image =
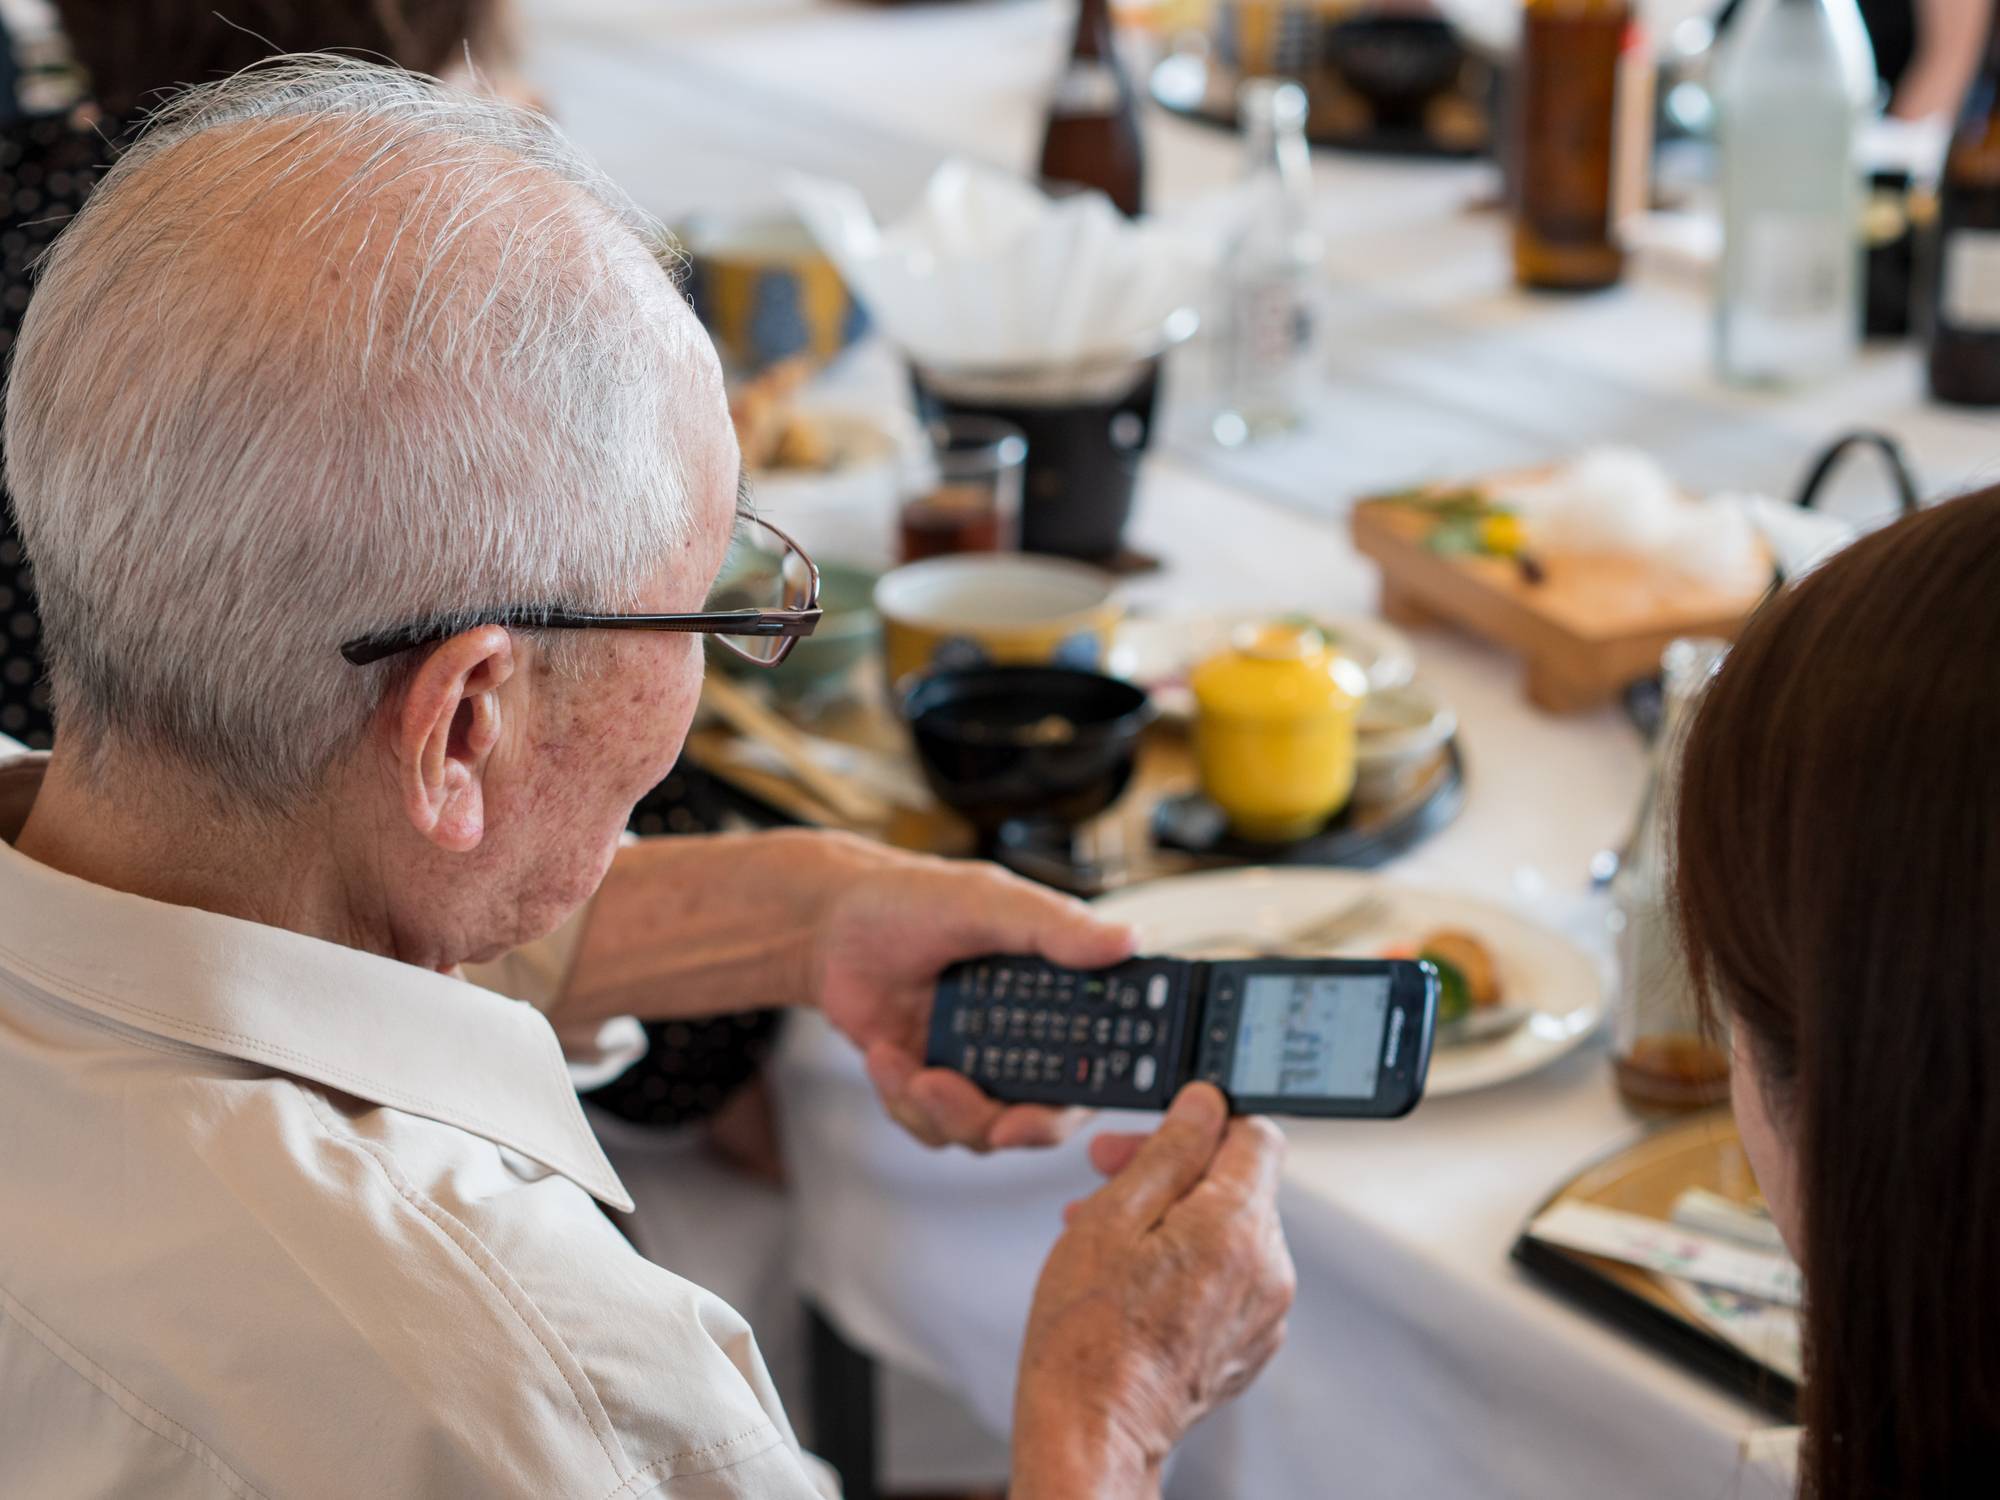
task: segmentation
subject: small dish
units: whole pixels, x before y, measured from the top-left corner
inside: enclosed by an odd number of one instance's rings
[[[797,418],[813,425],[830,461],[821,467],[768,467],[751,470],[747,476],[757,512],[779,524],[822,565],[830,560],[880,573],[895,566],[894,545],[897,508],[909,473],[919,463],[924,437],[913,421],[903,412],[800,404]]]
[[[726,651],[714,651],[709,660],[725,672],[764,682],[778,698],[791,701],[816,695],[833,696],[838,687],[871,652],[879,635],[880,623],[871,603],[876,577],[874,573],[834,562],[820,562],[822,618],[812,635],[799,639],[786,659],[774,668],[760,667]],[[727,578],[717,587],[727,589]]]
[[[1357,725],[1356,797],[1373,804],[1393,801],[1423,778],[1454,736],[1457,726],[1455,711],[1429,687],[1418,681],[1371,692],[1362,705]]]

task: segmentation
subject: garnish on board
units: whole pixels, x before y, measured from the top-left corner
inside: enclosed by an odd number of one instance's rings
[[[1441,556],[1482,556],[1515,561],[1523,580],[1532,586],[1545,580],[1546,571],[1528,549],[1526,524],[1516,509],[1496,503],[1481,490],[1463,486],[1407,490],[1383,497],[1388,502],[1421,511],[1433,519],[1424,539],[1425,548]]]

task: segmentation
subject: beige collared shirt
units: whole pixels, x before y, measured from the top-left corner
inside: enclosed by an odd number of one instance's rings
[[[0,1497],[77,1497],[582,1497],[597,1500],[817,1497],[830,1491],[793,1439],[746,1324],[721,1301],[637,1255],[592,1201],[629,1204],[579,1109],[558,1041],[539,1012],[461,981],[289,932],[110,891],[52,871],[10,848],[40,780],[41,757],[0,757]]]

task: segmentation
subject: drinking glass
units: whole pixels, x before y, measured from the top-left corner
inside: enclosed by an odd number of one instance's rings
[[[901,560],[906,563],[951,554],[1013,550],[1018,546],[1023,477],[1028,445],[1020,429],[1008,422],[984,416],[953,414],[938,419],[929,430],[938,482],[928,492],[903,504],[899,518]]]

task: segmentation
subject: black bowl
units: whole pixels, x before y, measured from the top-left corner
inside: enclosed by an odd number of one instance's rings
[[[1331,24],[1324,37],[1325,55],[1330,66],[1383,117],[1414,120],[1428,102],[1455,82],[1468,54],[1450,24],[1436,17],[1385,14],[1356,17]]]
[[[1131,781],[1139,737],[1154,713],[1146,693],[1128,682],[1088,671],[1049,667],[986,666],[943,672],[922,679],[907,693],[905,710],[927,781],[939,800],[970,821],[989,846],[1006,824],[1035,820],[1071,829],[1112,805]]]

